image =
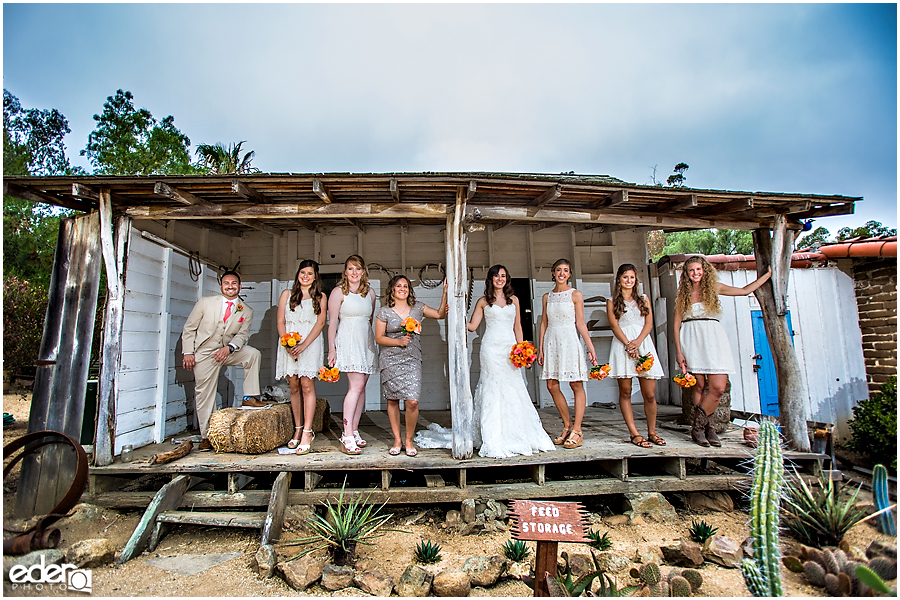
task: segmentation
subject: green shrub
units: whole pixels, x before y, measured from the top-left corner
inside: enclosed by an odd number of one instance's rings
[[[34,361],[38,358],[46,311],[48,292],[46,287],[13,277],[4,279],[3,302],[3,369],[8,370],[15,374],[34,374]]]
[[[852,449],[864,453],[880,462],[888,462],[891,469],[896,473],[897,467],[897,399],[896,376],[892,376],[889,381],[882,385],[878,393],[867,400],[860,401],[853,409],[854,418],[848,422],[853,436],[848,446]]]

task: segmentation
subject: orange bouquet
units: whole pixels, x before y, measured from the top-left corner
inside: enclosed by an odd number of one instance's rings
[[[415,319],[411,317],[407,317],[401,324],[401,331],[407,334],[413,335],[417,335],[421,334],[422,328],[421,323]]]
[[[686,388],[695,386],[697,382],[695,377],[690,373],[680,373],[673,376],[673,381],[680,387]]]
[[[608,363],[606,364],[594,366],[590,369],[589,376],[590,379],[598,380],[602,380],[606,378],[611,369],[610,365]]]
[[[648,353],[648,354],[639,356],[637,360],[637,364],[635,368],[636,372],[645,372],[650,370],[654,363],[654,358],[652,354]]]
[[[296,332],[289,332],[280,337],[280,345],[286,348],[291,348],[296,346],[302,340],[302,336]],[[294,359],[296,361],[299,359],[295,356]]]
[[[537,354],[534,345],[528,341],[524,341],[513,345],[510,355],[510,359],[513,365],[517,368],[530,368],[531,366],[537,358]]]
[[[339,380],[340,376],[340,371],[335,367],[330,367],[326,366],[321,366],[318,372],[318,378],[323,381],[330,382],[335,382]]]

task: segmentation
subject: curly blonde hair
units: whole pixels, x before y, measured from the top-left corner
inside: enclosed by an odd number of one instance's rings
[[[720,314],[722,309],[718,293],[718,278],[716,269],[702,256],[696,255],[688,258],[683,266],[676,299],[676,308],[685,316],[691,313],[691,303],[692,283],[688,275],[689,265],[699,263],[704,271],[700,282],[701,300],[707,313],[712,314]]]
[[[357,292],[360,296],[366,297],[370,289],[365,261],[361,256],[353,254],[346,259],[339,284],[339,285],[345,297],[350,294],[349,282],[346,273],[348,267],[351,263],[363,270],[360,280],[359,288]]]

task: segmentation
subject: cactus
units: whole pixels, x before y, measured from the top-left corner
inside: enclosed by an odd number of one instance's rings
[[[685,578],[690,583],[692,592],[695,593],[699,590],[703,582],[703,578],[699,571],[692,569],[685,569],[681,571],[681,576]]]
[[[876,557],[869,561],[868,568],[880,577],[882,580],[887,581],[897,578],[897,564],[895,561],[882,557]]]
[[[831,597],[841,596],[838,583],[838,577],[830,572],[825,575],[825,589]]]
[[[888,477],[887,471],[884,465],[879,464],[874,467],[873,478],[874,497],[876,502],[876,506],[879,511],[887,509],[878,516],[877,524],[880,532],[892,536],[896,536],[896,530],[892,513],[890,509],[890,503],[888,495],[887,483]]]
[[[856,571],[857,576],[861,581],[863,586],[870,587],[874,590],[883,594],[887,594],[891,591],[886,584],[877,574],[867,567],[861,564]]]
[[[793,572],[799,573],[803,573],[803,564],[799,557],[789,555],[782,558],[782,564],[789,570]]]
[[[818,563],[824,566],[824,559],[822,555],[822,551],[816,548],[808,547],[807,552],[808,560]]]
[[[641,566],[639,571],[641,582],[648,585],[659,584],[661,577],[659,566],[655,563],[651,562]]]
[[[779,522],[779,506],[784,480],[784,471],[779,436],[774,423],[767,421],[761,424],[759,431],[759,442],[754,459],[753,481],[750,494],[750,529],[753,542],[754,558],[742,560],[741,569],[746,583],[752,594],[758,597],[782,596],[778,526]]]
[[[824,568],[818,563],[812,561],[808,561],[803,564],[803,571],[810,583],[818,587],[825,587],[825,576],[826,574]]]
[[[647,586],[645,589],[647,589],[651,597],[669,597],[669,586],[667,582],[660,581],[659,583]]]
[[[836,549],[833,553],[841,572],[849,559],[847,555],[842,549]]]
[[[425,564],[437,563],[442,558],[440,552],[442,545],[428,541],[419,542],[416,546],[414,552],[414,558],[417,562]]]
[[[699,523],[692,519],[692,523],[689,530],[689,534],[692,540],[698,543],[703,544],[714,535],[718,532],[718,528],[713,527],[704,520],[701,520]]]
[[[691,587],[687,579],[681,576],[674,576],[670,582],[670,597],[688,597],[692,596]]]
[[[837,561],[835,557],[831,551],[827,549],[822,551],[823,565],[828,573],[836,575],[840,572],[840,568]]]
[[[852,585],[850,577],[846,574],[842,572],[838,574],[838,583],[839,591],[841,596],[850,596],[852,591]]]

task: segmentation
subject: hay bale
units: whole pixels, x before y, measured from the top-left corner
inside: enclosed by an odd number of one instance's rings
[[[313,419],[312,428],[313,432],[322,432],[330,423],[330,409],[327,400],[323,398],[317,398],[315,414]]]
[[[263,410],[244,410],[237,408],[229,408],[217,411],[211,415],[208,431],[208,438],[216,452],[233,452],[249,454],[260,454],[284,445],[291,439],[294,429],[290,404],[279,404]]]

